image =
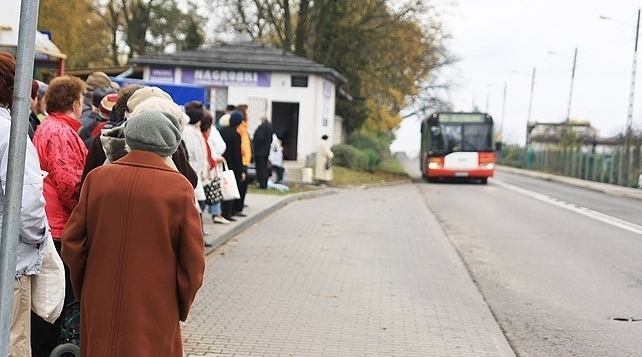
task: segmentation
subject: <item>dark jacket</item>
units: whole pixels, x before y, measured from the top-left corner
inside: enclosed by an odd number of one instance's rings
[[[221,127],[220,133],[227,147],[223,156],[227,162],[228,168],[234,171],[237,181],[241,181],[241,176],[244,171],[242,162],[241,145],[241,138],[235,127],[229,126]]]
[[[262,156],[266,157],[269,156],[272,138],[272,128],[269,122],[265,121],[257,128],[254,134],[253,141],[253,150],[254,156]]]

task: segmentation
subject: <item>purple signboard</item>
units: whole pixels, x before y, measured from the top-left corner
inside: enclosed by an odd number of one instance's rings
[[[152,82],[170,83],[174,83],[174,75],[175,71],[174,68],[160,67],[150,67],[149,81]]]
[[[207,86],[217,86],[221,87],[236,86],[270,87],[270,74],[266,72],[248,71],[220,70],[200,69],[182,68],[182,83]]]

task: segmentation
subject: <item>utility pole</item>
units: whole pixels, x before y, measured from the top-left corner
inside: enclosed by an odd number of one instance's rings
[[[533,67],[532,74],[530,92],[529,102],[528,113],[528,122],[532,121],[531,120],[531,117],[533,100],[534,88],[536,71],[536,67]]]
[[[502,121],[500,127],[500,140],[502,141],[504,140],[503,135],[503,130],[505,119],[505,108],[506,104],[507,88],[507,83],[505,80],[503,90],[502,113]]]
[[[629,186],[631,179],[631,172],[630,167],[631,163],[630,156],[632,136],[632,127],[636,76],[637,58],[638,40],[640,20],[640,9],[638,9],[637,16],[636,33],[635,38],[633,59],[632,66],[630,87],[629,94],[629,101],[627,115],[626,130],[624,140],[624,144],[622,156],[622,161],[620,167],[620,185],[625,186]]]
[[[570,87],[568,105],[566,117],[565,121],[562,128],[562,159],[563,161],[561,165],[563,175],[569,175],[569,147],[571,134],[570,117],[571,108],[575,74],[577,58],[577,46],[574,51],[573,63],[572,67]]]

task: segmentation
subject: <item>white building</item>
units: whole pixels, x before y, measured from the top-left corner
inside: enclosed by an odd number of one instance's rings
[[[214,47],[176,53],[138,57],[129,61],[143,70],[143,80],[150,82],[198,85],[209,89],[209,107],[218,119],[228,105],[248,104],[249,108],[249,118],[248,127],[251,133],[258,127],[260,115],[266,114],[275,132],[284,144],[284,159],[302,164],[308,155],[316,152],[321,136],[327,134],[333,143],[341,142],[341,123],[335,120],[335,99],[346,79],[335,70],[289,52],[249,41],[218,45]]]

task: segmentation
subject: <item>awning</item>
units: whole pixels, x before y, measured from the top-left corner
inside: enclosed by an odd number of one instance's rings
[[[55,60],[55,61],[67,59],[67,56],[63,53],[60,50],[49,38],[47,35],[38,31],[36,32],[35,47],[35,59],[38,60]]]

